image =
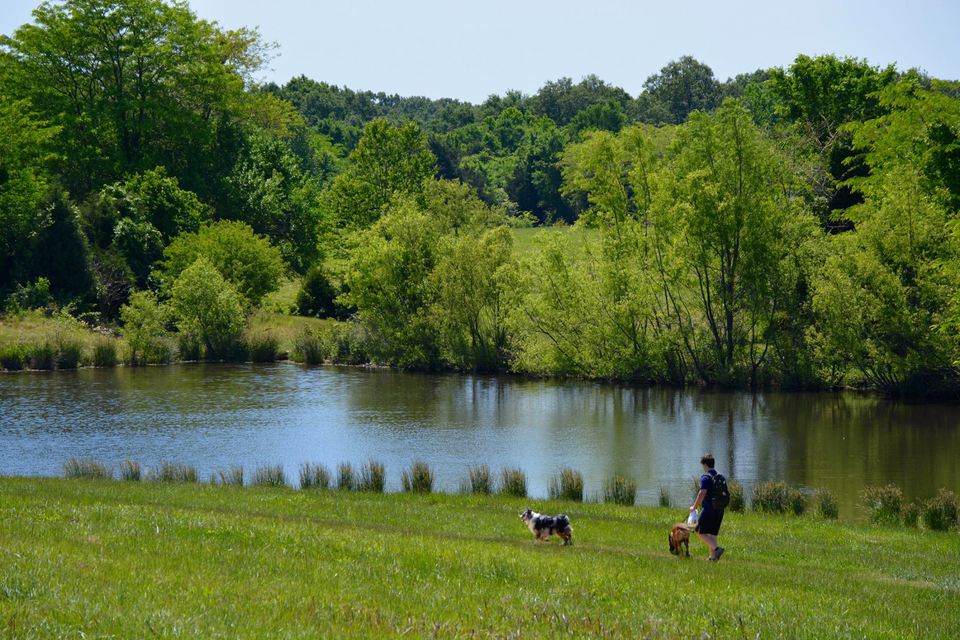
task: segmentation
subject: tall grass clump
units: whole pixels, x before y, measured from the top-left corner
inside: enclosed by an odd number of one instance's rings
[[[839,515],[839,510],[838,503],[833,493],[829,490],[824,488],[819,488],[814,494],[813,498],[817,515],[825,519],[837,519]]]
[[[361,467],[357,486],[358,490],[380,493],[384,493],[385,483],[385,466],[381,463],[371,459]]]
[[[501,473],[500,493],[504,495],[518,497],[527,497],[527,485],[526,476],[522,469],[518,468],[504,468]]]
[[[17,371],[21,370],[28,364],[29,360],[26,349],[21,344],[12,344],[0,348],[0,367],[9,371]]]
[[[789,486],[782,482],[762,482],[754,486],[752,494],[752,507],[755,512],[781,514],[789,512],[799,516],[806,510],[806,500],[802,493],[797,489]]]
[[[148,474],[148,479],[155,482],[180,483],[198,483],[199,475],[195,466],[178,463],[162,462],[158,466],[150,470]]]
[[[285,487],[287,484],[282,465],[272,465],[258,466],[255,470],[252,480],[252,486],[281,487]]]
[[[493,491],[493,481],[489,466],[485,464],[472,466],[468,471],[467,486],[469,493],[475,494],[490,495]]]
[[[30,368],[36,370],[53,370],[55,366],[57,351],[53,344],[47,342],[34,344],[27,348],[26,359],[29,363]]]
[[[140,481],[142,476],[141,466],[138,462],[127,459],[120,464],[120,479],[126,481]]]
[[[665,487],[661,485],[659,488],[658,497],[658,505],[661,507],[672,507],[672,502],[671,497],[669,493]]]
[[[344,462],[338,465],[337,474],[337,488],[340,490],[351,490],[355,489],[355,475],[352,465],[348,462]]]
[[[958,512],[960,512],[960,503],[956,494],[946,489],[941,489],[937,495],[924,503],[921,516],[924,524],[928,529],[939,531],[946,531],[956,528],[958,523]]]
[[[117,365],[118,361],[118,355],[116,342],[111,339],[101,339],[94,345],[92,362],[95,367],[113,367]]]
[[[279,350],[279,342],[278,338],[271,334],[266,332],[260,332],[245,336],[243,343],[250,361],[258,363],[276,362]]]
[[[919,521],[924,510],[925,504],[922,500],[914,500],[904,505],[901,514],[903,526],[916,529],[919,525]]]
[[[402,487],[404,492],[431,493],[434,481],[434,475],[427,463],[419,461],[413,463],[410,469],[403,471],[401,479]]]
[[[730,501],[727,508],[732,512],[741,513],[745,512],[746,508],[746,502],[743,487],[739,481],[733,480],[728,480],[728,488],[730,495]]]
[[[218,469],[213,478],[215,484],[226,486],[244,486],[244,468],[240,465],[232,465],[226,469]]]
[[[603,489],[603,496],[604,502],[630,506],[634,505],[636,500],[637,488],[636,482],[623,476],[615,475],[606,482]]]
[[[203,350],[202,345],[199,339],[189,332],[179,333],[177,340],[177,348],[179,361],[194,362],[202,360]]]
[[[330,471],[323,464],[304,463],[299,467],[300,489],[325,489],[329,488],[331,479]]]
[[[559,499],[583,502],[583,479],[582,474],[575,470],[568,468],[560,470],[560,473],[552,477],[549,482],[548,491],[550,499]]]
[[[325,358],[325,353],[324,342],[321,335],[317,332],[305,327],[296,337],[294,341],[294,356],[296,360],[309,365],[322,364]]]
[[[866,486],[861,493],[861,502],[868,512],[872,522],[880,524],[891,524],[898,523],[901,519],[904,497],[901,489],[892,483],[884,486]]]
[[[102,464],[96,461],[88,459],[84,459],[70,458],[64,465],[64,477],[74,479],[112,479],[112,471]]]
[[[60,339],[58,342],[56,356],[56,368],[61,369],[75,369],[80,363],[83,353],[83,344],[78,341],[70,339]]]

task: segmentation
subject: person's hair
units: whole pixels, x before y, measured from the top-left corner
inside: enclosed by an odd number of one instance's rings
[[[711,469],[715,468],[715,459],[713,455],[708,453],[703,456],[700,460],[700,463],[707,465],[708,468]]]

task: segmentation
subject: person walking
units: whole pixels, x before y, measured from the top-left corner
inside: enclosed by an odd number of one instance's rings
[[[709,561],[718,561],[726,549],[718,545],[718,536],[724,514],[724,510],[729,502],[729,494],[724,477],[715,470],[715,460],[713,454],[706,454],[700,460],[704,472],[700,479],[700,489],[693,504],[688,508],[692,513],[702,506],[702,511],[697,522],[696,529],[698,536],[710,549]]]

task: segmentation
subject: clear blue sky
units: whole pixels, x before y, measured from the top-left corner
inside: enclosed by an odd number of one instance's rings
[[[458,98],[478,102],[488,95],[514,88],[531,94],[546,81],[568,75],[575,80],[592,73],[637,95],[645,79],[672,59],[688,53],[710,65],[721,80],[741,72],[789,64],[798,53],[832,53],[867,58],[874,64],[896,63],[900,69],[919,67],[940,78],[960,79],[960,2],[949,0],[796,0],[789,2],[750,0],[571,1],[485,0],[345,0],[337,2],[302,0],[189,0],[197,15],[229,27],[258,26],[266,39],[280,44],[279,54],[263,77],[281,83],[299,74],[336,84],[400,94]],[[1,0],[0,32],[7,34],[28,20],[37,0]]]

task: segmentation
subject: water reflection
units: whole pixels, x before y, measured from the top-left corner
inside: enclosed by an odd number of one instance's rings
[[[616,473],[636,478],[643,502],[653,503],[662,485],[679,502],[688,498],[699,455],[714,451],[721,469],[748,486],[758,480],[780,479],[810,487],[828,487],[837,494],[844,516],[853,515],[858,492],[866,484],[896,482],[911,496],[927,496],[942,486],[960,488],[960,407],[904,404],[853,394],[743,394],[475,376],[437,376],[345,368],[306,369],[288,364],[261,366],[190,365],[153,368],[0,375],[0,468],[4,473],[57,475],[64,460],[77,455],[116,463],[128,457],[150,466],[164,459],[196,464],[204,476],[228,464],[282,463],[292,480],[301,461],[320,461],[332,467],[344,459],[359,463],[371,456],[386,463],[390,488],[398,488],[400,468],[420,458],[434,466],[442,489],[454,490],[470,464],[485,462],[493,468],[516,465],[526,470],[532,495],[545,496],[549,476],[565,465],[582,470],[588,494],[597,494],[605,479]]]

